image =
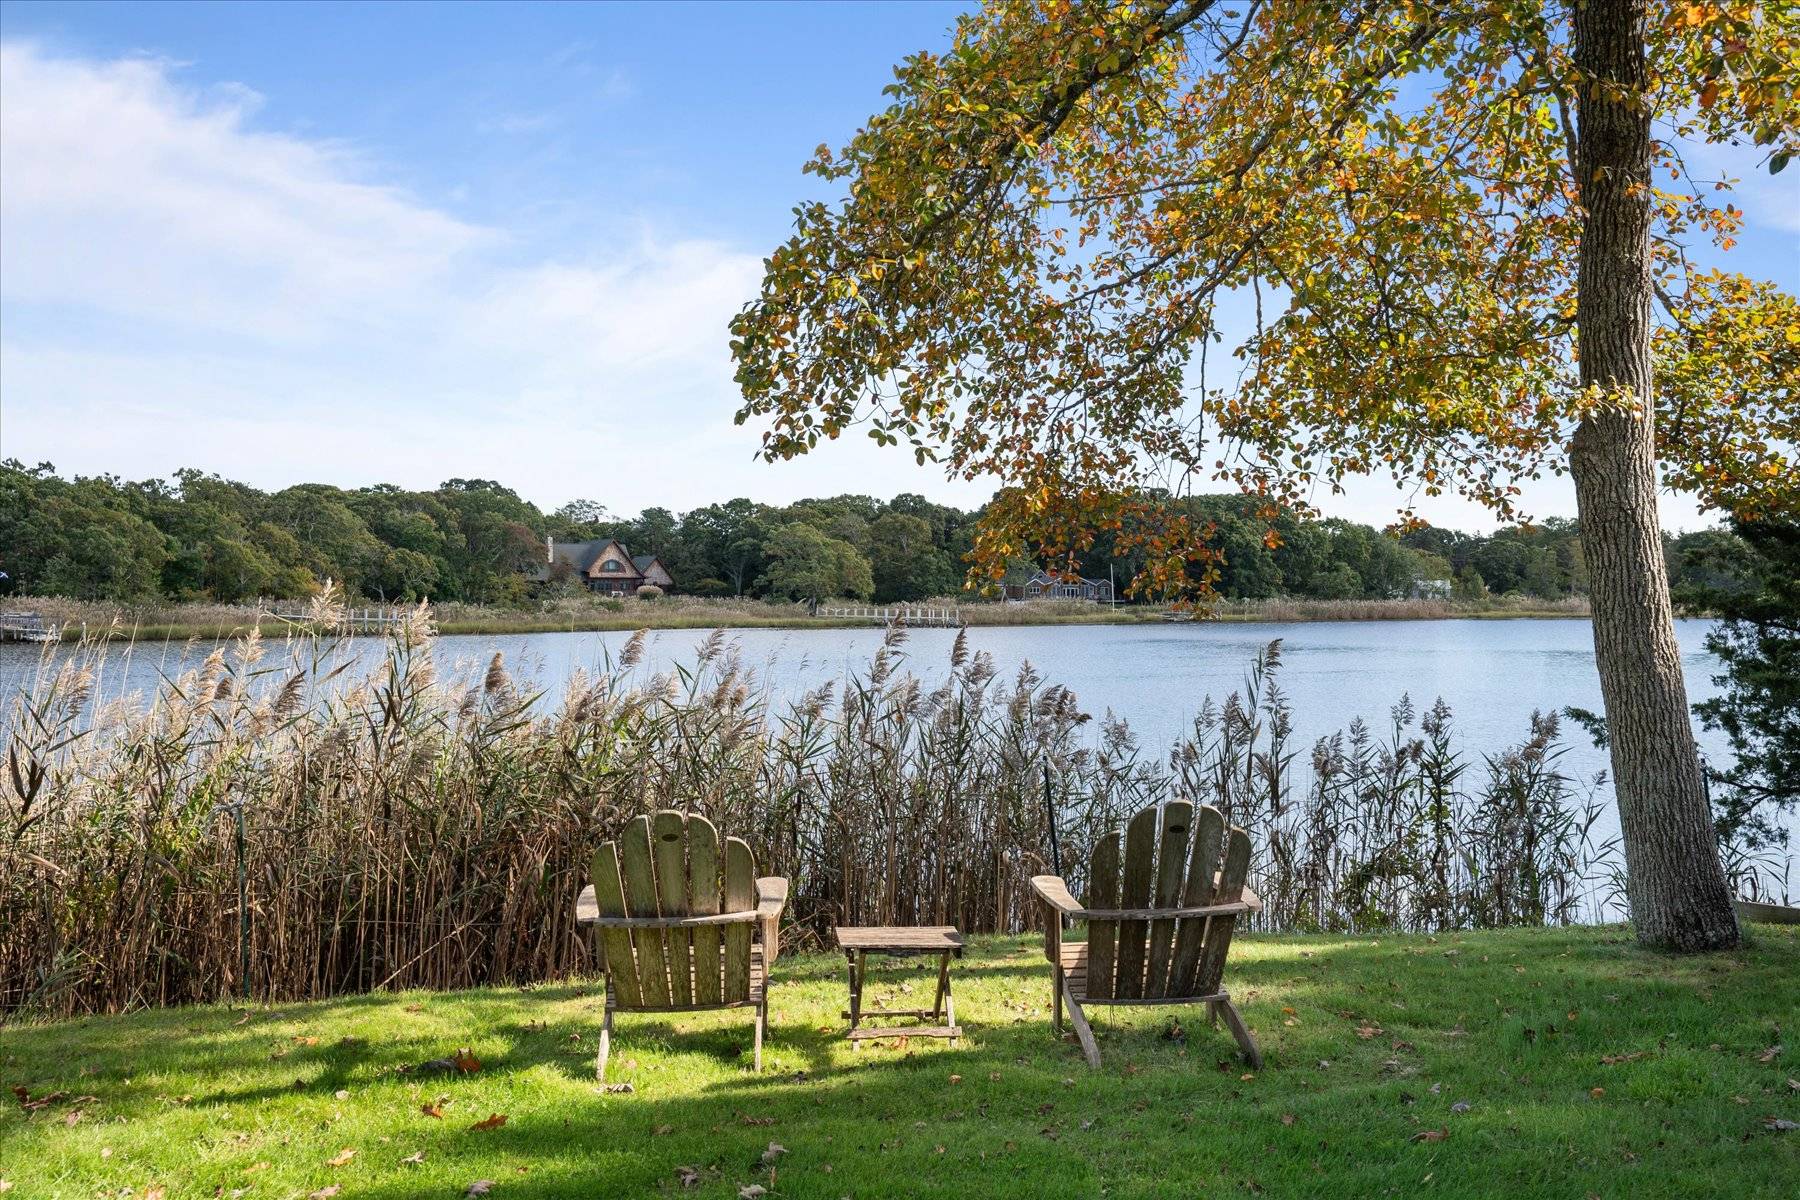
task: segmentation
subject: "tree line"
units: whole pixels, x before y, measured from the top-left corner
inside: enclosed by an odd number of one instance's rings
[[[905,493],[890,500],[846,494],[775,506],[739,498],[678,513],[657,506],[623,518],[586,499],[546,512],[494,480],[452,479],[427,492],[381,484],[355,489],[305,483],[272,492],[191,469],[164,480],[130,481],[111,476],[61,478],[48,463],[29,468],[9,459],[0,469],[0,590],[127,602],[303,597],[329,577],[351,594],[387,603],[431,599],[507,605],[526,603],[541,590],[530,570],[545,559],[545,542],[616,537],[635,553],[657,554],[686,594],[783,598],[847,596],[890,604],[958,593],[983,509],[966,511]],[[1215,590],[1225,598],[1375,599],[1446,593],[1462,600],[1518,594],[1548,600],[1585,595],[1588,584],[1576,522],[1558,518],[1477,535],[1430,527],[1393,534],[1351,521],[1272,514],[1247,496],[1160,497],[1211,531],[1210,543],[1219,553]],[[1716,588],[1740,538],[1721,528],[1666,538],[1670,572],[1678,587]],[[1076,562],[1084,575],[1125,581],[1141,573],[1141,550],[1103,530]],[[1008,577],[1021,580],[1036,564],[1017,558]]]

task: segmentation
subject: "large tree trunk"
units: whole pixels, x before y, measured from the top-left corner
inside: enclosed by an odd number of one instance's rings
[[[1579,249],[1578,312],[1581,383],[1612,391],[1622,404],[1581,422],[1571,450],[1583,549],[1591,580],[1595,649],[1609,727],[1613,771],[1627,865],[1629,904],[1641,944],[1689,952],[1735,946],[1740,932],[1714,839],[1676,642],[1658,519],[1651,354],[1650,203],[1650,117],[1647,100],[1646,0],[1576,0],[1573,61],[1581,74],[1576,172],[1585,218]]]

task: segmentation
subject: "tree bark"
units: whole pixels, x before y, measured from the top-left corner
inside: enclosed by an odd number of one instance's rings
[[[1581,384],[1609,392],[1615,403],[1582,421],[1570,446],[1583,552],[1590,573],[1595,651],[1608,722],[1614,780],[1628,874],[1627,897],[1640,944],[1679,952],[1729,948],[1739,942],[1737,919],[1715,841],[1681,670],[1659,528],[1651,350],[1650,137],[1646,51],[1647,0],[1575,0],[1574,57],[1579,89],[1576,177],[1585,216],[1578,261],[1578,340]]]

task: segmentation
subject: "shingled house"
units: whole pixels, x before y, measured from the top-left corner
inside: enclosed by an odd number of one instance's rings
[[[1071,575],[1055,576],[1038,569],[1022,584],[1004,584],[1002,590],[1006,599],[1017,601],[1048,599],[1075,599],[1098,603],[1111,603],[1113,599],[1113,587],[1110,580],[1092,579]]]
[[[674,588],[673,578],[656,555],[631,555],[624,545],[615,539],[559,543],[551,537],[546,544],[546,559],[536,570],[535,577],[539,582],[578,578],[592,591],[613,595],[633,595],[640,586],[653,585],[668,591]]]

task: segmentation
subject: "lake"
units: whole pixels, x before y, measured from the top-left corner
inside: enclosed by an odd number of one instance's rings
[[[1408,695],[1421,710],[1441,696],[1454,711],[1458,745],[1474,760],[1524,740],[1532,711],[1603,707],[1586,619],[1508,619],[1357,622],[978,627],[967,630],[970,649],[989,654],[1007,678],[1029,661],[1047,679],[1073,689],[1085,710],[1097,717],[1109,712],[1128,721],[1146,752],[1159,757],[1189,724],[1207,695],[1219,700],[1240,686],[1254,656],[1274,638],[1283,640],[1282,684],[1293,706],[1296,744],[1303,748],[1361,716],[1380,734],[1393,704]],[[461,635],[438,638],[433,652],[441,673],[472,675],[498,650],[515,676],[533,677],[553,698],[574,668],[601,671],[631,635],[625,633],[575,632],[519,635]],[[883,638],[881,629],[745,629],[728,632],[776,695],[791,696],[866,666]],[[161,677],[197,664],[216,643],[148,643],[112,649],[97,693],[106,697],[153,690]],[[1713,695],[1715,661],[1702,645],[1710,622],[1689,620],[1676,624],[1691,701]],[[912,630],[906,644],[906,666],[929,685],[946,676],[955,630]],[[639,674],[666,671],[691,659],[706,630],[653,630]],[[41,659],[38,647],[0,644],[0,687],[7,696],[35,676]],[[1605,768],[1606,761],[1579,730],[1569,727],[1567,768],[1585,778]],[[381,654],[381,639],[363,638],[353,643],[361,656]],[[1702,736],[1703,750],[1723,754],[1722,738]]]

